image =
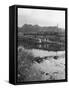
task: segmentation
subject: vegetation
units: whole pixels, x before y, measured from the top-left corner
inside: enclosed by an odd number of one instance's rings
[[[29,53],[24,50],[20,49],[19,48],[18,55],[18,82],[31,81],[41,80],[41,76],[40,72],[36,70],[36,69],[32,67],[33,65],[33,61],[34,57],[30,54],[27,54]]]
[[[28,38],[26,39],[30,38],[31,40],[31,37],[34,41],[36,37],[36,39],[41,38],[39,39],[43,38],[43,39],[47,38],[53,42],[54,41],[60,42],[64,44],[65,42],[65,30],[57,27],[58,26],[48,27],[41,27],[37,25],[33,25],[32,27],[32,25],[24,24],[23,27],[19,28],[18,29],[18,34],[20,39],[20,37],[23,38],[24,36]]]

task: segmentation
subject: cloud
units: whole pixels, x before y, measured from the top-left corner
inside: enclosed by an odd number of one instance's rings
[[[54,10],[50,10],[36,9],[29,9],[25,8],[27,9],[23,8],[19,8],[18,11],[18,26],[20,27],[24,24],[30,24],[34,25],[37,24],[41,26],[56,26],[58,24],[59,27],[64,28],[65,28],[65,11]]]

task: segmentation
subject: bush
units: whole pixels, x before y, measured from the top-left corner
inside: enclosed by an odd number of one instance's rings
[[[19,50],[18,53],[18,82],[29,81],[37,80],[41,80],[41,76],[39,72],[40,71],[38,71],[34,68],[32,68],[33,64],[33,60],[34,58],[31,54],[24,50]]]

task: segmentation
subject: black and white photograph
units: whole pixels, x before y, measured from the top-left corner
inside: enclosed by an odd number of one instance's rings
[[[22,82],[39,81],[46,81],[65,80],[66,78],[65,73],[66,68],[65,65],[66,60],[65,53],[66,55],[65,46],[65,28],[65,12],[64,10],[60,10],[44,9],[26,8],[18,8],[17,10],[18,18],[17,16],[18,20],[17,27],[18,27],[17,40],[18,38],[17,52],[18,53],[17,60],[17,82]]]

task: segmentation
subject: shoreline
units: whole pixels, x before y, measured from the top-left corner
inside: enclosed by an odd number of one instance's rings
[[[47,57],[52,56],[65,56],[65,51],[50,51],[37,49],[26,49],[22,46],[20,46],[19,45],[18,50],[21,49],[21,50],[26,52],[34,56],[35,57],[46,57],[49,56]]]

